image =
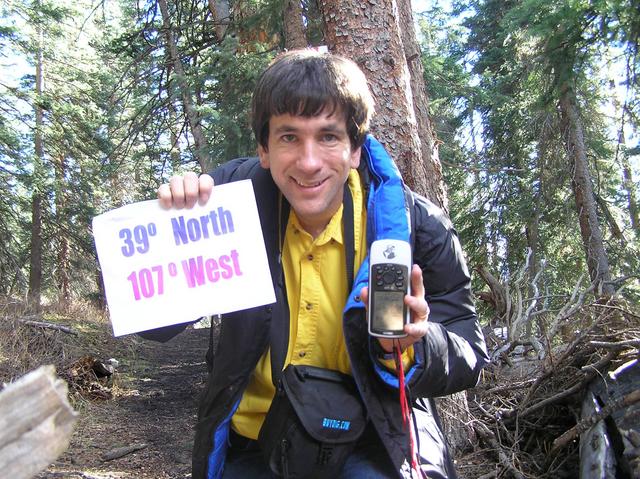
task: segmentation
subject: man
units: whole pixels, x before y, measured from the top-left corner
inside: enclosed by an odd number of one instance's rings
[[[430,202],[405,188],[393,163],[380,144],[367,133],[374,105],[362,72],[353,62],[333,55],[304,50],[282,54],[264,72],[253,95],[252,127],[258,143],[258,157],[233,160],[207,175],[174,177],[157,191],[163,207],[188,208],[216,193],[214,185],[249,178],[253,181],[277,303],[223,316],[217,347],[210,346],[207,357],[210,372],[199,410],[193,457],[193,478],[274,477],[255,443],[274,394],[273,373],[290,364],[312,365],[352,374],[370,419],[368,428],[342,469],[340,478],[412,477],[412,443],[410,431],[402,423],[396,368],[390,354],[394,347],[392,340],[375,338],[368,334],[364,306],[367,300],[368,246],[374,239],[387,238],[412,240],[414,265],[410,275],[411,293],[404,298],[411,311],[411,323],[405,326],[406,337],[399,340],[407,389],[411,393],[420,468],[430,478],[456,477],[431,398],[474,386],[487,359],[485,345],[471,300],[470,279],[455,232],[445,215]],[[159,340],[180,332],[178,326],[147,333]],[[355,273],[350,279],[350,262]]]

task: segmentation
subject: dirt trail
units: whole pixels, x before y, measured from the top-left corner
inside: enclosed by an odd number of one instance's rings
[[[81,414],[69,448],[46,472],[39,475],[39,479],[62,478],[105,479],[110,478],[162,479],[191,478],[191,453],[198,397],[203,388],[206,377],[205,355],[209,330],[205,329],[188,329],[165,344],[136,339],[129,351],[120,352],[117,383],[122,385],[121,395],[106,401],[88,401],[75,406]],[[110,461],[101,460],[104,454],[119,448],[146,443],[145,448]]]

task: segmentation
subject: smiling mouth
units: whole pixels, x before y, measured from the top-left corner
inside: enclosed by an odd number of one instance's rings
[[[322,180],[314,182],[302,182],[298,180],[295,178],[293,178],[294,181],[299,187],[304,188],[309,188],[309,189],[317,187],[324,183],[325,180]]]

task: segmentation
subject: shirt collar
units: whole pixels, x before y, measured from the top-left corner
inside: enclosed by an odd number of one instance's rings
[[[343,207],[341,204],[338,211],[333,215],[325,229],[321,233],[313,242],[313,246],[321,246],[333,240],[333,241],[343,244],[342,218],[343,211]],[[290,227],[299,234],[305,235],[311,242],[311,236],[301,225],[293,209],[290,213]]]

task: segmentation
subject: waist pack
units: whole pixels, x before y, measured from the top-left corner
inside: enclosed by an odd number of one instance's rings
[[[288,479],[319,479],[337,475],[363,432],[367,421],[364,407],[352,377],[336,371],[309,366],[288,365],[276,386],[276,393],[259,434],[258,441],[269,466],[274,473]]]

